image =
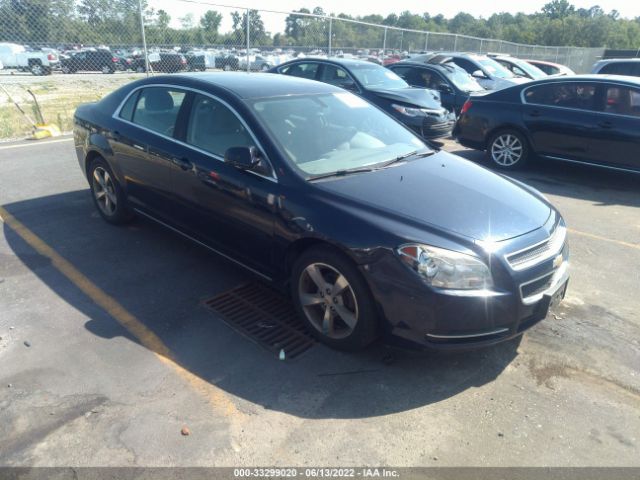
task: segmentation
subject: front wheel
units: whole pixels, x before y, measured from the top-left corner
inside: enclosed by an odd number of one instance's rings
[[[101,158],[98,158],[91,163],[89,170],[89,181],[93,199],[99,213],[104,220],[113,224],[123,224],[128,222],[133,216],[127,204],[125,196],[111,169],[105,160]]]
[[[357,350],[365,347],[377,337],[379,322],[374,300],[364,279],[352,261],[339,252],[327,247],[314,247],[302,253],[293,266],[291,278],[291,293],[295,308],[313,335],[320,341],[331,347],[344,350]]]
[[[529,158],[529,147],[527,141],[521,133],[513,130],[503,130],[493,135],[488,145],[487,151],[490,158],[495,166],[502,169],[513,170],[523,168]]]

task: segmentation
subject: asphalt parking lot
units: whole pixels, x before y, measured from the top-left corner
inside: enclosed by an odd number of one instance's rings
[[[521,340],[480,351],[443,355],[401,351],[378,343],[360,354],[341,353],[316,345],[296,359],[284,361],[236,332],[203,306],[203,300],[255,279],[244,271],[161,228],[141,219],[124,228],[109,226],[98,217],[76,159],[70,137],[43,142],[0,144],[0,415],[0,466],[253,466],[257,465],[332,466],[376,465],[407,466],[640,466],[640,177],[577,166],[542,162],[515,176],[543,192],[562,211],[570,228],[572,277],[566,299],[556,312],[528,332]],[[483,162],[483,155],[447,141],[444,148],[476,161]]]

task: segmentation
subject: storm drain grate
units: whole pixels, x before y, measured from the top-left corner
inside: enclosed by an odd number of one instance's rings
[[[217,314],[229,325],[233,328],[269,350],[279,353],[283,349],[287,359],[295,358],[313,346],[315,341],[297,314],[289,299],[280,293],[258,282],[245,284],[224,292],[204,301],[205,307]]]

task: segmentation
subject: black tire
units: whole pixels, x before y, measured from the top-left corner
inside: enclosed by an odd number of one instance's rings
[[[105,160],[101,157],[97,157],[91,163],[88,168],[88,178],[92,197],[96,208],[103,219],[107,222],[115,225],[119,225],[127,223],[132,220],[134,215],[127,203],[126,197],[111,168]],[[98,199],[98,191],[100,187],[95,177],[96,171],[100,172],[100,170],[107,173],[111,182],[112,188],[109,195],[115,197],[115,207],[111,213],[102,205]]]
[[[491,137],[487,145],[487,154],[489,159],[494,167],[505,170],[517,170],[525,167],[530,157],[530,148],[527,139],[519,131],[511,129],[503,129],[494,133]]]
[[[39,61],[37,61],[30,64],[30,70],[32,74],[36,76],[40,76],[45,75],[45,69]]]
[[[377,338],[379,330],[379,319],[374,299],[365,280],[353,262],[343,254],[338,251],[327,246],[317,246],[304,251],[295,261],[291,272],[290,289],[294,305],[299,315],[310,331],[319,341],[335,349],[354,351],[359,350],[370,344]],[[323,316],[327,309],[335,310],[329,305],[336,304],[336,309],[347,306],[345,295],[352,299],[351,304],[356,306],[350,310],[355,310],[355,326],[351,329],[341,318],[337,312],[331,321],[331,329],[334,333],[334,337],[327,334],[309,318],[301,300],[302,290],[305,283],[313,285],[305,270],[312,265],[323,265],[330,274],[332,269],[338,274],[342,275],[348,283],[348,288],[339,292],[340,299],[339,304],[334,297],[329,301],[333,294],[327,296],[327,300],[320,304],[307,305],[306,309],[317,309],[318,318]],[[313,295],[324,296],[318,287],[318,292]],[[341,324],[343,330],[338,330]]]

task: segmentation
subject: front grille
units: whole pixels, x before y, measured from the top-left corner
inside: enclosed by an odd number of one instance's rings
[[[531,297],[541,293],[547,290],[551,286],[555,272],[555,270],[542,277],[527,283],[521,284],[521,294],[523,299]]]
[[[515,270],[522,270],[529,268],[553,257],[561,252],[565,243],[566,237],[566,228],[560,224],[556,228],[549,238],[544,241],[521,250],[507,255],[506,259],[510,266]]]

